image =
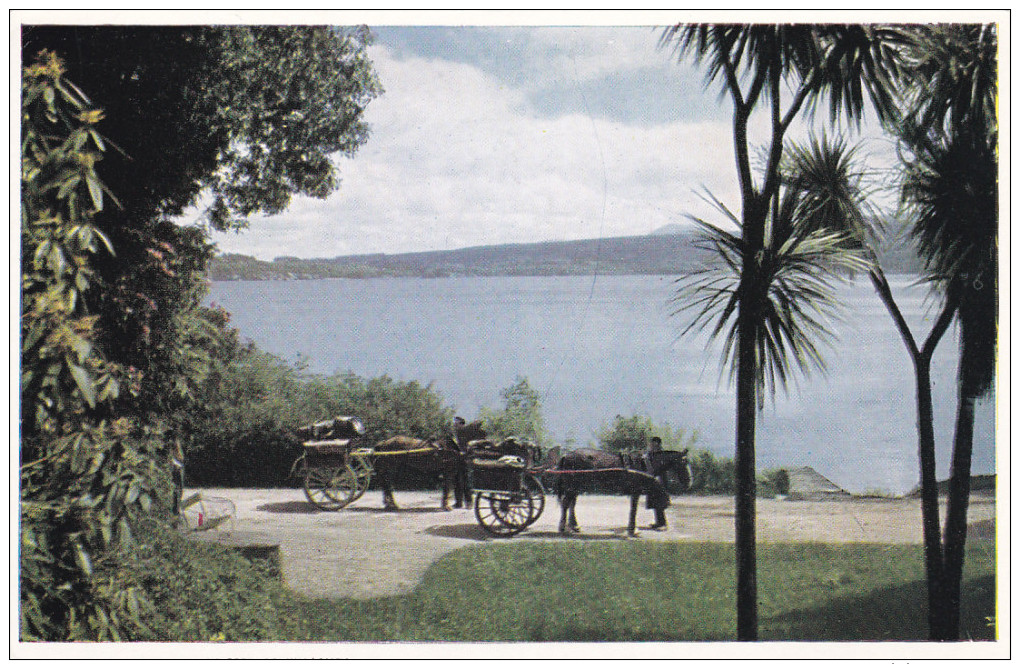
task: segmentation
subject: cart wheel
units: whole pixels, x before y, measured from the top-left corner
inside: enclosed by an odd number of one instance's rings
[[[372,465],[363,460],[359,459],[354,461],[353,465],[348,466],[356,478],[357,483],[354,494],[350,502],[358,499],[367,491],[370,485],[373,473],[373,469]]]
[[[339,467],[312,467],[307,470],[304,485],[304,491],[309,501],[319,509],[330,511],[339,510],[361,495],[357,493],[358,485],[358,479],[354,472],[347,466]]]
[[[530,492],[532,507],[532,511],[525,525],[529,526],[535,522],[543,512],[546,501],[546,492],[544,487],[538,478],[529,474],[525,475],[523,485]]]
[[[475,505],[475,512],[477,520],[482,527],[493,535],[501,537],[510,537],[522,531],[529,525],[531,516],[534,512],[534,502],[530,490],[525,487],[521,492],[513,497],[507,497],[496,494],[478,494]]]

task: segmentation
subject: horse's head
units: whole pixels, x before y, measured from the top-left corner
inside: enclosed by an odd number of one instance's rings
[[[676,462],[677,475],[681,486],[681,490],[685,492],[689,490],[692,484],[692,480],[691,467],[689,459],[688,448],[677,453]]]
[[[691,469],[689,459],[689,450],[685,449],[681,451],[664,451],[654,452],[649,455],[653,468],[653,474],[658,475],[672,469],[676,474],[682,491],[689,491],[692,481]]]

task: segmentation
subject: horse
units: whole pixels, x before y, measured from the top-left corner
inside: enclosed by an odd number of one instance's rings
[[[395,511],[399,509],[393,497],[393,478],[408,471],[422,475],[441,477],[442,483],[441,509],[449,511],[449,495],[452,488],[455,496],[455,507],[462,507],[465,491],[459,480],[461,475],[463,460],[459,450],[452,440],[434,439],[419,439],[406,436],[395,436],[380,443],[373,448],[373,471],[382,488],[384,510]]]
[[[636,512],[641,495],[647,495],[647,507],[655,511],[656,521],[652,528],[661,529],[666,527],[665,508],[669,506],[669,493],[657,478],[672,470],[676,471],[685,490],[690,485],[690,472],[687,460],[687,449],[681,452],[665,451],[655,452],[644,455],[644,463],[640,469],[635,467],[639,460],[632,455],[628,456],[599,450],[583,449],[569,451],[560,458],[556,471],[550,471],[557,477],[557,492],[561,506],[560,533],[579,532],[575,512],[577,497],[581,491],[600,488],[630,495],[631,500],[627,533],[632,537],[636,536]]]

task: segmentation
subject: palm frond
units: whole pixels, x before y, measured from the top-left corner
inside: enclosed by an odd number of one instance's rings
[[[757,295],[747,294],[747,302],[759,313],[754,331],[756,355],[756,378],[759,406],[763,405],[766,392],[774,397],[779,390],[786,392],[796,375],[826,370],[821,347],[832,343],[831,323],[839,314],[832,282],[869,265],[844,234],[825,229],[819,229],[800,234],[792,234],[777,246],[768,246],[758,257],[757,271],[761,286]],[[729,379],[733,380],[736,363],[737,313],[745,298],[740,286],[744,244],[742,237],[694,217],[701,234],[698,245],[710,255],[704,266],[676,280],[677,290],[672,300],[675,316],[691,316],[680,336],[695,332],[707,332],[709,345],[722,340],[721,369],[729,368]],[[724,216],[733,219],[720,203]]]

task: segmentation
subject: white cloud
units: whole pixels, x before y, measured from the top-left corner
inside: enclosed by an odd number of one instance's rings
[[[341,160],[342,187],[325,201],[298,199],[283,215],[254,219],[245,233],[216,236],[221,249],[271,258],[280,255],[315,257],[381,252],[392,253],[493,244],[645,234],[664,224],[681,221],[687,213],[714,215],[698,195],[703,185],[723,198],[732,198],[735,186],[729,123],[633,125],[577,114],[545,119],[530,111],[525,93],[472,66],[436,59],[394,57],[385,46],[374,46],[371,55],[387,93],[370,104],[366,117],[372,125],[372,136],[352,160]],[[649,51],[628,31],[591,38],[589,28],[575,61],[578,71],[591,78],[620,67],[638,66]],[[534,38],[554,43],[571,35],[545,29],[533,31]],[[550,77],[567,65],[560,61],[547,67]]]

